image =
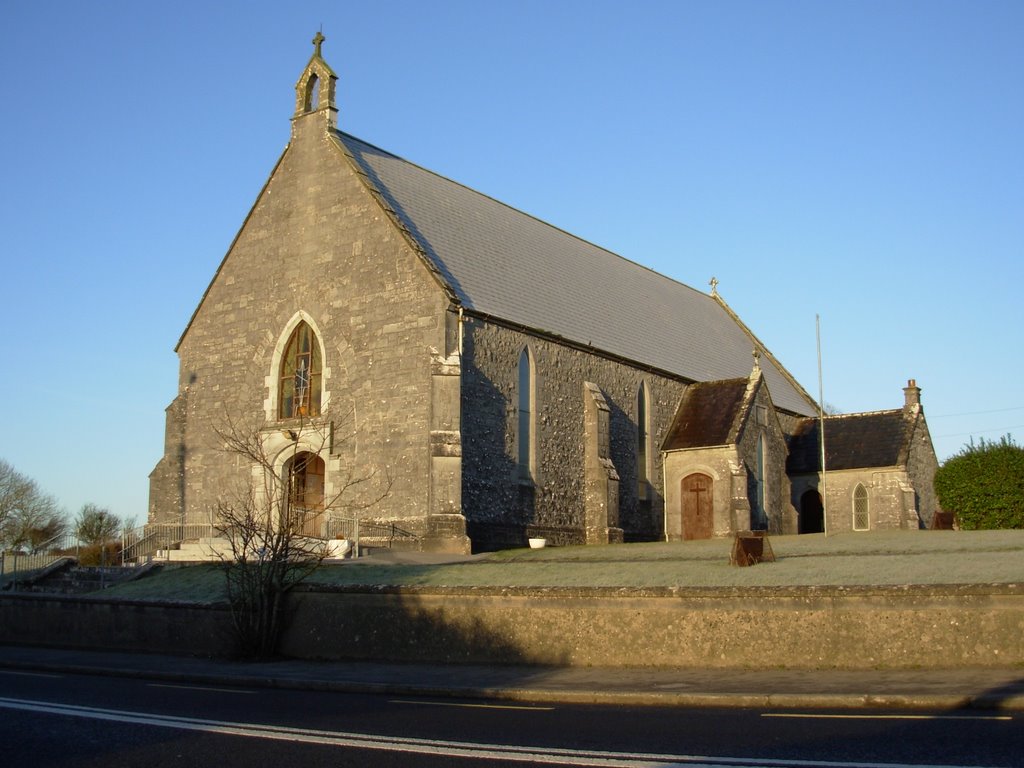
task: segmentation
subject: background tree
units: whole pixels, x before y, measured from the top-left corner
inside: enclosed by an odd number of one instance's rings
[[[42,492],[34,481],[18,472],[7,462],[0,458],[0,548],[34,550],[64,533],[67,527],[66,517],[55,498]]]
[[[310,499],[301,485],[311,463],[318,461],[327,440],[328,417],[324,413],[317,421],[296,423],[287,433],[291,442],[284,468],[267,452],[268,438],[281,433],[280,427],[267,427],[262,421],[248,424],[228,418],[215,430],[227,455],[232,456],[238,465],[250,467],[249,480],[221,497],[214,510],[217,530],[231,543],[231,560],[221,558],[239,653],[250,658],[269,658],[276,654],[286,621],[286,597],[291,590],[314,572],[329,553],[330,540],[323,538],[325,521],[342,509],[357,513],[378,503],[390,493],[391,479],[385,475],[359,503],[350,498],[358,486],[376,481],[376,472],[363,477],[341,476],[337,472],[332,479],[335,491],[330,498],[324,498],[321,484],[319,498]],[[335,445],[342,431],[335,428]]]
[[[960,528],[967,530],[1010,528],[1024,528],[1024,449],[1015,443],[1009,434],[996,441],[980,440],[976,446],[973,442],[964,446],[959,453],[950,458],[937,470],[934,481],[935,490],[942,508],[954,514]]]
[[[86,503],[81,509],[75,522],[75,534],[85,547],[80,556],[80,561],[84,564],[106,564],[115,560],[121,528],[121,520],[107,509],[92,503]]]

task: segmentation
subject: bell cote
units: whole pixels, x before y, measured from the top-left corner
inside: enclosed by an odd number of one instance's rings
[[[328,129],[337,128],[337,108],[335,102],[335,95],[337,76],[322,57],[321,48],[326,38],[319,31],[313,39],[314,51],[310,59],[296,84],[296,106],[293,121],[313,116],[322,116]]]

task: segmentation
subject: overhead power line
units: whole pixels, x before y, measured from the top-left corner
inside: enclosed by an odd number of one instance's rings
[[[1024,406],[1016,406],[1018,407],[1013,407],[990,410],[969,412],[935,415],[929,413],[928,418],[943,418],[963,416],[982,415],[984,414],[999,413],[1020,410],[1024,410]]]
[[[1020,425],[1014,425],[1005,427],[971,431],[967,432],[938,435],[937,438],[970,436],[996,432],[1003,433],[1007,433],[1011,430],[1016,429],[1024,429],[1024,424]]]

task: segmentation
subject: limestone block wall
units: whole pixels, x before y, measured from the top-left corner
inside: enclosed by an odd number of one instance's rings
[[[292,139],[215,276],[178,347],[181,379],[172,429],[176,435],[153,478],[150,521],[168,520],[183,510],[189,522],[208,522],[215,499],[233,484],[248,483],[252,468],[224,453],[212,429],[228,416],[250,425],[266,418],[269,436],[295,427],[294,420],[277,420],[277,364],[290,331],[300,319],[310,324],[319,336],[323,354],[324,430],[334,447],[325,447],[327,497],[350,477],[375,475],[375,480],[360,486],[354,503],[380,495],[385,476],[392,478],[391,494],[370,512],[373,516],[425,521],[429,508],[432,355],[445,348],[446,296],[378,202],[371,196],[339,147],[313,115],[295,120]],[[183,468],[184,483],[174,481],[174,463]]]
[[[941,510],[934,488],[934,478],[938,464],[928,427],[923,414],[919,412],[916,418],[914,433],[911,439],[906,470],[909,481],[914,490],[915,500],[916,523],[925,528],[930,527],[935,512]],[[915,521],[911,520],[911,528]]]
[[[13,644],[190,655],[228,656],[233,650],[230,613],[228,608],[173,602],[118,601],[79,596],[34,595],[6,595],[0,598],[0,642]]]
[[[766,387],[757,385],[753,399],[741,425],[735,445],[706,447],[668,452],[665,458],[665,529],[668,540],[683,539],[681,480],[693,473],[702,473],[712,478],[712,498],[714,521],[713,536],[723,536],[751,528],[751,511],[755,503],[757,450],[758,441],[764,436],[765,502],[769,531],[775,533],[797,533],[797,514],[790,500],[791,484],[786,471],[787,448],[783,431]]]
[[[767,516],[769,532],[775,534],[797,533],[797,514],[791,502],[791,483],[786,471],[787,447],[784,434],[766,386],[757,387],[755,397],[737,441],[737,454],[744,468],[748,485],[748,498],[753,509],[756,481],[757,445],[762,435],[764,450],[764,476],[765,511]]]
[[[585,381],[582,394],[584,405],[584,466],[585,488],[584,496],[585,540],[588,544],[622,543],[623,538],[622,531],[619,525],[619,477],[610,458],[609,407],[598,386]]]
[[[186,402],[185,392],[177,396],[167,408],[165,414],[165,431],[164,454],[150,475],[150,485],[148,519],[152,521],[179,521],[183,514],[186,446],[185,437],[185,408]]]
[[[827,529],[829,533],[853,531],[853,495],[857,485],[862,484],[868,494],[868,511],[870,522],[870,530],[910,528],[918,527],[913,506],[914,494],[906,472],[898,468],[885,469],[868,469],[833,471],[826,473],[826,492],[822,495],[826,505]],[[799,504],[800,497],[808,489],[821,490],[820,474],[794,476],[792,480],[792,498],[794,504]]]
[[[424,662],[532,664],[563,666],[846,669],[911,668],[947,665],[1001,666],[1024,663],[1024,593],[1019,585],[980,585],[955,587],[696,589],[406,589],[383,593],[306,593],[298,595],[296,619],[283,644],[287,655],[346,659],[401,659]]]
[[[746,491],[746,473],[737,460],[735,446],[720,447],[673,451],[665,454],[665,524],[666,538],[671,541],[683,540],[681,481],[691,473],[700,473],[712,478],[712,500],[715,536],[725,536],[738,528],[749,529],[749,507],[745,518],[738,521],[733,502],[733,472],[743,472],[742,483],[744,495]]]
[[[286,656],[314,659],[359,659],[445,663],[525,664],[633,667],[898,669],[960,666],[1008,666],[1024,664],[1024,585],[966,585],[925,587],[822,588],[808,587],[744,589],[457,588],[309,591],[295,594],[282,650]],[[222,606],[52,596],[0,595],[0,643],[197,655],[228,655],[232,650],[229,612]]]
[[[583,543],[585,522],[584,382],[591,382],[599,388],[608,406],[610,458],[619,479],[619,524],[627,540],[661,539],[664,496],[659,448],[685,387],[683,383],[605,357],[483,319],[466,316],[463,326],[462,387],[463,506],[475,548],[524,545],[527,534],[547,537],[555,543]],[[535,485],[527,488],[518,481],[516,451],[518,362],[521,352],[528,344],[536,367],[538,469]],[[639,499],[637,475],[637,393],[645,381],[649,392],[648,410],[651,471],[648,499]]]

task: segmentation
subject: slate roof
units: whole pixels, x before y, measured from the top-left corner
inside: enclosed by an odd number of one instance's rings
[[[838,470],[899,466],[906,461],[906,452],[915,422],[901,409],[825,417],[826,467],[827,471]],[[820,472],[819,419],[805,419],[798,425],[790,442],[786,471],[791,474]]]
[[[674,420],[663,443],[662,450],[666,451],[726,445],[732,442],[731,433],[738,414],[745,400],[744,396],[750,382],[747,378],[697,383],[687,388]]]
[[[447,286],[467,310],[587,346],[695,382],[745,377],[751,369],[751,352],[755,345],[764,352],[762,367],[776,406],[797,414],[812,415],[813,403],[723,302],[576,237],[531,216],[344,133],[335,132],[339,142],[421,248]]]

